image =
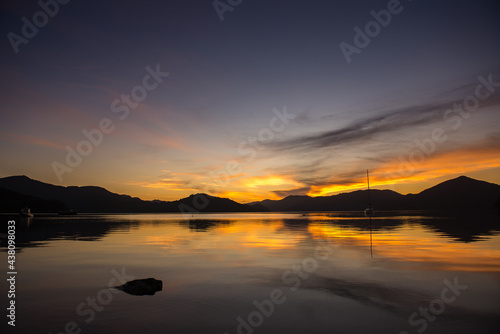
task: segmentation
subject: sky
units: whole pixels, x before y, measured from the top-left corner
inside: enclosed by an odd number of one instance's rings
[[[500,184],[500,25],[496,1],[349,1],[189,0],[147,1],[5,0],[0,5],[2,38],[1,49],[0,177],[22,175],[57,185],[94,185],[147,200],[174,200],[199,192],[229,198],[243,203],[292,195],[322,196],[366,188],[366,170],[370,171],[371,187],[413,194],[446,180],[463,175]]]

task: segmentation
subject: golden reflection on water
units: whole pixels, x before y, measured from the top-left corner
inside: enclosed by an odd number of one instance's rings
[[[426,226],[415,223],[420,217],[395,217],[404,224],[374,229],[370,232],[368,220],[358,217],[331,217],[323,215],[313,215],[305,218],[300,215],[275,215],[271,216],[259,215],[231,215],[222,215],[215,219],[208,215],[189,221],[178,220],[165,222],[161,221],[141,224],[133,233],[116,235],[112,234],[106,240],[107,244],[154,247],[158,250],[174,254],[214,253],[251,254],[253,248],[265,251],[294,251],[308,243],[327,239],[345,252],[337,251],[337,256],[350,257],[345,262],[359,258],[359,253],[367,254],[372,244],[374,260],[384,260],[392,266],[414,270],[470,271],[475,272],[500,272],[500,238],[495,235],[480,241],[467,243],[454,241],[431,230]]]
[[[366,231],[362,232],[343,227],[321,223],[313,223],[309,225],[309,230],[315,239],[329,239],[342,244],[346,247],[363,247],[368,248],[372,243],[374,257],[389,259],[394,262],[398,262],[409,269],[428,270],[500,272],[500,241],[498,237],[474,243],[465,243],[453,241],[437,235],[421,226],[413,226],[404,225],[393,230],[372,232],[372,239]]]
[[[93,332],[108,332],[101,328],[119,328],[122,333],[131,332],[128,319],[133,319],[142,332],[145,323],[151,323],[157,333],[193,325],[186,333],[198,333],[211,326],[221,333],[236,328],[236,317],[248,315],[254,308],[253,301],[268,298],[271,290],[278,288],[286,292],[289,299],[268,322],[279,328],[297,328],[306,333],[311,327],[310,316],[314,315],[316,328],[331,332],[339,326],[350,329],[363,324],[362,332],[398,332],[408,328],[408,316],[440,295],[444,279],[452,280],[456,277],[470,287],[455,304],[447,306],[445,319],[452,319],[449,330],[439,332],[454,333],[465,325],[488,321],[493,324],[498,312],[498,281],[500,269],[500,239],[498,225],[461,234],[436,223],[437,217],[378,217],[371,219],[343,214],[315,214],[201,214],[184,221],[180,215],[112,215],[106,216],[39,219],[18,234],[27,246],[18,253],[18,261],[24,272],[19,277],[19,314],[37,315],[22,323],[24,332],[60,332],[67,320],[76,320],[80,326]],[[164,281],[163,290],[151,298],[138,298],[124,294],[113,294],[113,302],[88,326],[74,309],[88,297],[94,297],[109,285],[113,270],[124,271],[139,278],[153,277]],[[330,248],[309,276],[300,280],[300,287],[295,293],[291,289],[290,280],[285,281],[282,276],[313,257],[318,246]],[[464,236],[469,242],[457,241]],[[483,317],[478,322],[477,313]]]
[[[212,228],[200,232],[187,228],[187,223],[152,225],[143,226],[139,231],[134,231],[134,238],[128,241],[134,245],[153,246],[170,253],[204,253],[208,251],[215,251],[219,253],[243,253],[250,252],[254,249],[271,250],[283,250],[292,249],[307,236],[284,231],[283,221],[277,220],[270,221],[254,220],[239,220],[230,222],[216,223]],[[123,243],[123,235],[120,239]]]

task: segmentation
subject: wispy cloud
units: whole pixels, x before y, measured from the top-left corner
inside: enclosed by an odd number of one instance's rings
[[[366,110],[365,115],[376,115],[356,119],[347,125],[318,133],[298,136],[287,139],[277,140],[267,145],[276,151],[299,152],[315,152],[319,149],[330,148],[338,148],[352,144],[367,143],[381,135],[385,138],[407,137],[408,133],[420,127],[443,121],[444,112],[457,104],[463,103],[464,98],[474,93],[478,82],[474,81],[460,86],[430,97],[420,102],[404,106],[402,101],[397,105],[391,105],[374,107],[370,110]],[[480,103],[481,108],[500,105],[500,93],[497,89],[493,96]],[[303,117],[302,121],[311,121],[311,116]]]
[[[398,184],[414,184],[442,177],[447,177],[465,174],[500,167],[500,132],[488,135],[475,143],[452,150],[447,150],[435,153],[420,164],[413,166],[413,170],[402,169],[400,160],[396,158],[389,160],[385,163],[378,166],[370,172],[370,185],[374,187],[391,188],[391,185]],[[360,168],[348,173],[339,174],[329,180],[322,180],[322,182],[314,182],[308,194],[312,196],[330,195],[344,191],[350,191],[358,189],[365,189],[366,183],[364,169]]]
[[[358,120],[353,122],[349,125],[341,128],[312,135],[299,137],[272,143],[269,146],[278,150],[291,150],[296,151],[316,149],[331,147],[336,147],[361,141],[367,141],[374,138],[378,134],[386,134],[395,131],[399,132],[403,130],[435,122],[442,119],[443,110],[450,105],[446,104],[428,103],[430,104],[407,107],[397,110],[390,111],[384,114]]]
[[[31,145],[51,148],[53,149],[64,150],[64,145],[44,139],[45,138],[35,137],[31,136],[22,134],[18,134],[0,133],[1,140],[3,140],[14,143],[21,143]]]
[[[304,188],[300,188],[289,190],[283,190],[273,191],[274,194],[281,198],[284,198],[288,196],[299,195],[306,195],[310,192],[311,188],[309,187],[302,187]]]

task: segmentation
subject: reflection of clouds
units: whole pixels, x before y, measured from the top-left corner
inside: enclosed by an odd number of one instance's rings
[[[18,235],[18,245],[22,248],[26,247],[43,246],[46,242],[54,239],[100,241],[104,238],[119,250],[129,245],[145,246],[144,251],[151,247],[157,247],[160,251],[179,254],[219,254],[216,258],[223,259],[229,254],[240,256],[254,252],[272,251],[279,257],[285,257],[308,248],[317,240],[331,240],[338,247],[346,251],[332,257],[333,261],[349,261],[350,257],[369,253],[370,244],[369,221],[364,217],[357,217],[352,213],[311,213],[306,216],[299,214],[200,214],[198,218],[190,221],[168,218],[158,218],[154,215],[115,215],[102,218],[85,218],[59,219],[52,221],[40,218]],[[498,234],[500,224],[498,216],[476,216],[452,218],[448,217],[398,216],[376,217],[372,220],[374,258],[391,267],[420,270],[445,270],[500,272],[500,247]],[[57,227],[46,229],[47,225]],[[208,219],[215,216],[219,218]]]
[[[365,218],[347,216],[339,217],[316,213],[306,218],[298,215],[280,219],[276,214],[274,219],[225,219],[198,219],[170,224],[158,224],[142,227],[132,233],[136,236],[134,243],[158,247],[169,252],[184,253],[197,253],[204,251],[245,253],[253,249],[280,251],[295,250],[313,240],[333,240],[336,246],[350,251],[369,250],[370,244],[369,222]],[[382,260],[390,266],[421,270],[492,271],[500,271],[500,250],[489,244],[498,242],[495,238],[485,239],[479,235],[491,235],[492,228],[499,225],[485,225],[483,229],[453,230],[457,224],[463,226],[466,221],[452,220],[443,225],[443,220],[421,216],[377,218],[372,220],[373,234],[372,238],[374,257]],[[460,240],[458,235],[470,234],[467,240],[476,242],[465,243],[451,242]]]
[[[397,313],[404,316],[412,313],[415,309],[433,299],[433,296],[427,295],[421,292],[392,287],[384,284],[367,281],[358,281],[351,279],[344,279],[332,277],[326,277],[316,276],[304,281],[304,288],[311,289],[320,289],[337,296],[353,300],[371,306]]]
[[[317,276],[304,280],[302,288],[306,289],[319,290],[340,297],[344,298],[395,314],[406,319],[414,312],[418,311],[421,306],[429,305],[430,301],[441,298],[438,291],[434,294],[421,292],[414,288],[395,287],[391,284],[371,282],[366,280],[343,279],[331,277],[321,277]],[[458,318],[475,322],[494,323],[495,316],[487,314],[478,315],[470,312],[467,306],[460,305],[448,302],[445,306],[445,312],[438,315],[440,320],[450,320]],[[446,285],[442,284],[442,288],[446,288]]]
[[[151,246],[160,246],[160,248],[168,250],[174,249],[180,246],[186,246],[190,244],[190,240],[184,237],[180,236],[172,236],[160,235],[158,236],[146,236],[141,240],[138,241],[139,244]]]
[[[496,272],[500,271],[500,249],[485,247],[483,243],[471,243],[467,244],[447,241],[434,233],[415,224],[410,229],[406,224],[401,227],[390,231],[384,229],[373,231],[372,238],[374,257],[390,260],[390,267],[403,267],[407,269],[449,271],[485,271]],[[342,227],[332,224],[312,223],[308,229],[315,239],[323,239],[334,240],[336,244],[351,248],[370,247],[370,235],[368,231],[355,230],[344,226]],[[499,243],[495,238],[492,242]]]
[[[259,237],[248,237],[250,238],[245,238],[241,240],[241,245],[245,247],[251,247],[264,248],[272,250],[281,249],[289,249],[293,248],[293,246],[297,244],[297,240],[295,239],[276,238],[268,237],[261,238]]]
[[[242,247],[259,248],[263,248],[271,250],[284,249],[292,249],[303,239],[307,237],[293,233],[280,233],[284,227],[283,222],[279,220],[280,221],[258,222],[252,222],[243,226],[237,233],[237,241]]]
[[[219,251],[228,250],[232,252],[236,249],[245,250],[243,249],[259,248],[271,250],[288,249],[293,249],[299,241],[307,237],[294,233],[290,233],[290,230],[284,229],[282,221],[242,220],[234,221],[234,219],[226,220],[194,219],[186,222],[182,221],[177,224],[170,224],[145,226],[139,231],[135,243],[151,246],[157,246],[170,252],[183,252],[188,253],[211,249]],[[202,232],[194,234],[189,231]]]

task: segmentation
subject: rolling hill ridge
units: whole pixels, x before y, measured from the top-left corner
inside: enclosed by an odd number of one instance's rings
[[[474,179],[464,176],[446,181],[416,194],[403,195],[391,190],[371,190],[371,199],[375,210],[487,210],[498,206],[500,202],[500,185]],[[368,200],[367,190],[356,191],[329,196],[314,197],[306,196],[289,196],[281,200],[266,200],[254,203],[264,205],[271,211],[361,211],[367,206]]]
[[[280,200],[266,200],[249,204],[241,204],[226,198],[221,198],[205,194],[197,194],[175,201],[146,201],[139,198],[113,193],[101,187],[91,186],[58,186],[34,180],[26,176],[0,177],[0,212],[17,212],[24,206],[30,206],[33,212],[55,212],[69,208],[82,213],[116,213],[207,212],[260,212],[271,211],[275,212],[298,211],[363,211],[368,201],[368,190],[361,190],[329,196],[314,197],[306,196],[289,196]],[[500,207],[500,185],[477,180],[464,176],[446,181],[416,194],[403,195],[391,190],[371,190],[372,202],[375,210],[486,210]]]

